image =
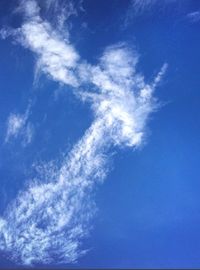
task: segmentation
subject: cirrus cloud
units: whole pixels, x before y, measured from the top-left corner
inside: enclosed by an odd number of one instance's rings
[[[142,143],[149,114],[153,112],[155,105],[155,101],[153,97],[154,89],[160,81],[166,69],[165,64],[151,84],[146,83],[143,75],[137,72],[138,54],[123,43],[107,47],[102,54],[97,65],[92,65],[82,59],[77,51],[68,39],[63,39],[61,34],[52,29],[51,24],[40,17],[37,1],[29,0],[21,3],[25,14],[25,19],[24,23],[14,36],[22,45],[32,51],[37,57],[37,61],[41,71],[45,73],[51,79],[59,83],[71,86],[76,96],[89,104],[93,111],[93,122],[83,136],[63,160],[61,166],[53,168],[52,178],[46,174],[47,179],[30,182],[29,187],[18,195],[5,212],[4,216],[0,221],[0,248],[8,252],[13,259],[19,263],[29,265],[40,263],[47,264],[53,262],[65,263],[76,262],[78,258],[86,252],[80,241],[89,233],[91,217],[95,214],[95,205],[91,197],[94,188],[97,183],[103,182],[109,170],[108,162],[110,146],[138,147]],[[11,122],[15,123],[8,133],[16,135],[24,124],[24,119],[15,117]],[[86,87],[91,91],[85,91]]]

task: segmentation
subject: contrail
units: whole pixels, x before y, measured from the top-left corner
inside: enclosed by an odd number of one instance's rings
[[[20,29],[13,31],[14,37],[24,46],[29,49],[37,55],[39,68],[54,80],[72,86],[73,90],[77,96],[91,105],[94,117],[92,124],[72,150],[63,161],[61,167],[55,172],[56,178],[49,179],[43,183],[37,184],[31,183],[28,189],[21,192],[13,202],[9,205],[0,221],[0,249],[6,252],[15,262],[26,265],[55,263],[66,263],[75,262],[85,251],[81,244],[81,240],[89,233],[90,221],[95,211],[95,205],[91,197],[94,186],[104,180],[108,172],[109,146],[121,146],[136,147],[140,145],[144,137],[145,127],[148,117],[155,107],[155,102],[152,96],[154,89],[161,79],[166,67],[162,68],[152,84],[146,84],[142,75],[136,72],[136,67],[138,60],[138,55],[123,44],[119,44],[106,48],[97,66],[93,66],[83,60],[68,40],[63,40],[59,34],[52,30],[51,25],[39,17],[39,8],[36,1],[31,0],[23,2],[21,7],[25,13],[25,22]],[[92,91],[88,92],[82,90],[87,84]]]

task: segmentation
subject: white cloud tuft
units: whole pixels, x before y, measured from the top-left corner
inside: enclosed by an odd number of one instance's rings
[[[27,109],[26,113],[22,115],[18,114],[11,113],[8,118],[7,123],[7,129],[5,138],[5,142],[8,143],[11,139],[15,139],[20,136],[23,138],[22,143],[25,146],[31,142],[33,135],[33,127],[29,122],[28,124],[29,109]]]
[[[8,124],[6,138],[5,140],[7,141],[12,137],[16,137],[24,126],[25,122],[25,120],[26,120],[24,116],[13,114],[11,114],[8,119]]]

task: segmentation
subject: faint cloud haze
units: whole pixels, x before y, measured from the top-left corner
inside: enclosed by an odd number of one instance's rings
[[[200,11],[195,11],[187,14],[187,18],[192,22],[194,23],[200,21]]]

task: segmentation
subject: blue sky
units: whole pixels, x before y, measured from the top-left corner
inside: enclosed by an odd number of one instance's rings
[[[0,7],[0,81],[1,85],[0,102],[0,268],[23,266],[37,268],[43,266],[49,267],[150,268],[200,268],[200,232],[199,166],[200,154],[199,95],[200,81],[199,73],[200,39],[199,35],[200,19],[200,2],[193,0],[111,0],[84,0],[80,1],[48,0],[8,1],[2,0]]]

